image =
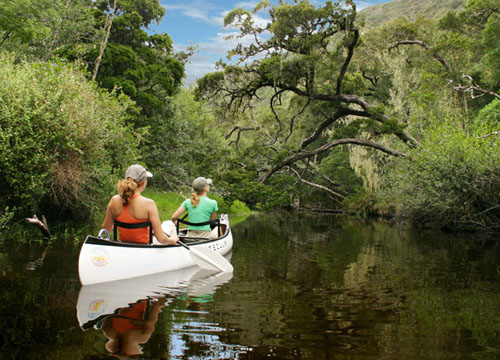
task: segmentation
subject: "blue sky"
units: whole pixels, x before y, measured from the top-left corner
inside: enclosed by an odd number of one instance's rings
[[[161,4],[167,11],[160,24],[150,27],[150,31],[157,33],[167,32],[173,40],[175,51],[180,51],[191,45],[198,45],[197,53],[192,56],[186,67],[186,77],[185,84],[187,85],[206,74],[215,70],[215,62],[222,58],[225,59],[228,50],[234,48],[234,43],[223,38],[230,34],[232,30],[223,28],[223,17],[231,10],[235,8],[243,8],[252,10],[260,0],[161,0]],[[356,2],[358,11],[371,5],[387,2],[389,0],[365,0]],[[317,0],[311,0],[311,3],[321,3]]]

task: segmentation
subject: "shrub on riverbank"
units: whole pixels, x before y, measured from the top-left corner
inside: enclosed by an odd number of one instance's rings
[[[420,148],[412,151],[412,161],[400,161],[387,179],[391,179],[379,196],[384,203],[395,206],[397,215],[408,219],[417,224],[429,227],[438,227],[458,230],[479,228],[499,231],[500,215],[499,197],[500,193],[500,138],[496,136],[485,136],[484,126],[476,126],[478,130],[468,134],[458,126],[443,122],[432,129]],[[484,125],[486,121],[484,113],[479,113],[476,123]]]
[[[63,215],[76,219],[90,215],[93,208],[102,206],[102,202],[107,200],[115,180],[109,178],[114,169],[119,169],[136,159],[137,141],[126,124],[127,112],[133,105],[126,97],[113,95],[97,89],[95,84],[88,82],[80,71],[73,66],[56,63],[15,63],[12,56],[0,54],[0,158],[2,162],[0,201],[0,208],[17,209],[17,216],[31,216],[40,209],[46,214]]]

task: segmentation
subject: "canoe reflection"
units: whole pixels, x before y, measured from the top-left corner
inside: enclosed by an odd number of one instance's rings
[[[217,288],[231,279],[233,274],[221,272],[216,273],[202,270],[198,267],[192,267],[179,270],[119,281],[92,285],[82,286],[79,294],[77,306],[77,317],[82,330],[99,329],[107,339],[106,350],[112,354],[119,355],[133,355],[142,354],[141,345],[147,342],[153,333],[156,322],[163,306],[167,305],[178,297],[189,299],[204,299],[209,302]]]
[[[162,298],[152,303],[148,300],[144,299],[135,304],[133,304],[129,307],[120,309],[117,315],[108,316],[104,318],[102,325],[102,331],[108,340],[105,347],[111,354],[135,355],[142,354],[141,344],[146,343],[150,338],[162,307],[166,303],[166,298]]]

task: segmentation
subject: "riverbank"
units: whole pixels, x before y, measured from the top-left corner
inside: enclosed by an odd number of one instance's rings
[[[91,221],[83,223],[65,222],[57,222],[53,219],[48,219],[48,223],[52,240],[59,239],[64,239],[79,243],[83,241],[87,235],[92,234],[96,235],[100,229],[106,211],[105,207],[96,211],[96,214]],[[4,224],[0,224],[0,234],[2,234],[0,242],[9,242],[14,241],[19,242],[44,241],[44,237],[37,227],[27,224],[24,219],[17,219],[11,218]],[[173,192],[168,192],[152,188],[148,188],[143,194],[146,197],[153,199],[157,205],[161,221],[169,220],[180,205],[190,194],[184,194]],[[228,204],[221,196],[210,194],[210,198],[217,200],[219,208],[218,214],[230,214],[230,225],[234,225],[242,221],[255,212],[251,210],[242,202],[238,200]],[[37,216],[41,217],[44,214],[42,210]]]

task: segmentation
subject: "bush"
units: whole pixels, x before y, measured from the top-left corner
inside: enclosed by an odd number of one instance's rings
[[[411,151],[412,161],[401,160],[386,179],[390,179],[390,183],[386,181],[384,190],[381,194],[385,202],[394,205],[401,216],[406,217],[421,225],[457,229],[468,229],[485,228],[499,230],[500,214],[499,196],[500,192],[500,138],[496,136],[485,138],[473,135],[468,135],[459,127],[448,122],[433,127],[421,147]]]
[[[16,65],[11,56],[0,53],[0,156],[2,163],[0,179],[3,185],[0,191],[0,208],[15,207],[24,215],[31,215],[41,210],[45,213],[56,210],[58,215],[65,214],[70,217],[85,217],[91,214],[94,207],[102,205],[102,201],[106,201],[114,181],[109,178],[114,169],[119,170],[136,158],[137,141],[125,124],[127,109],[133,106],[127,97],[119,97],[96,89],[95,85],[86,80],[83,73],[70,66],[58,63],[34,63],[22,62]]]

